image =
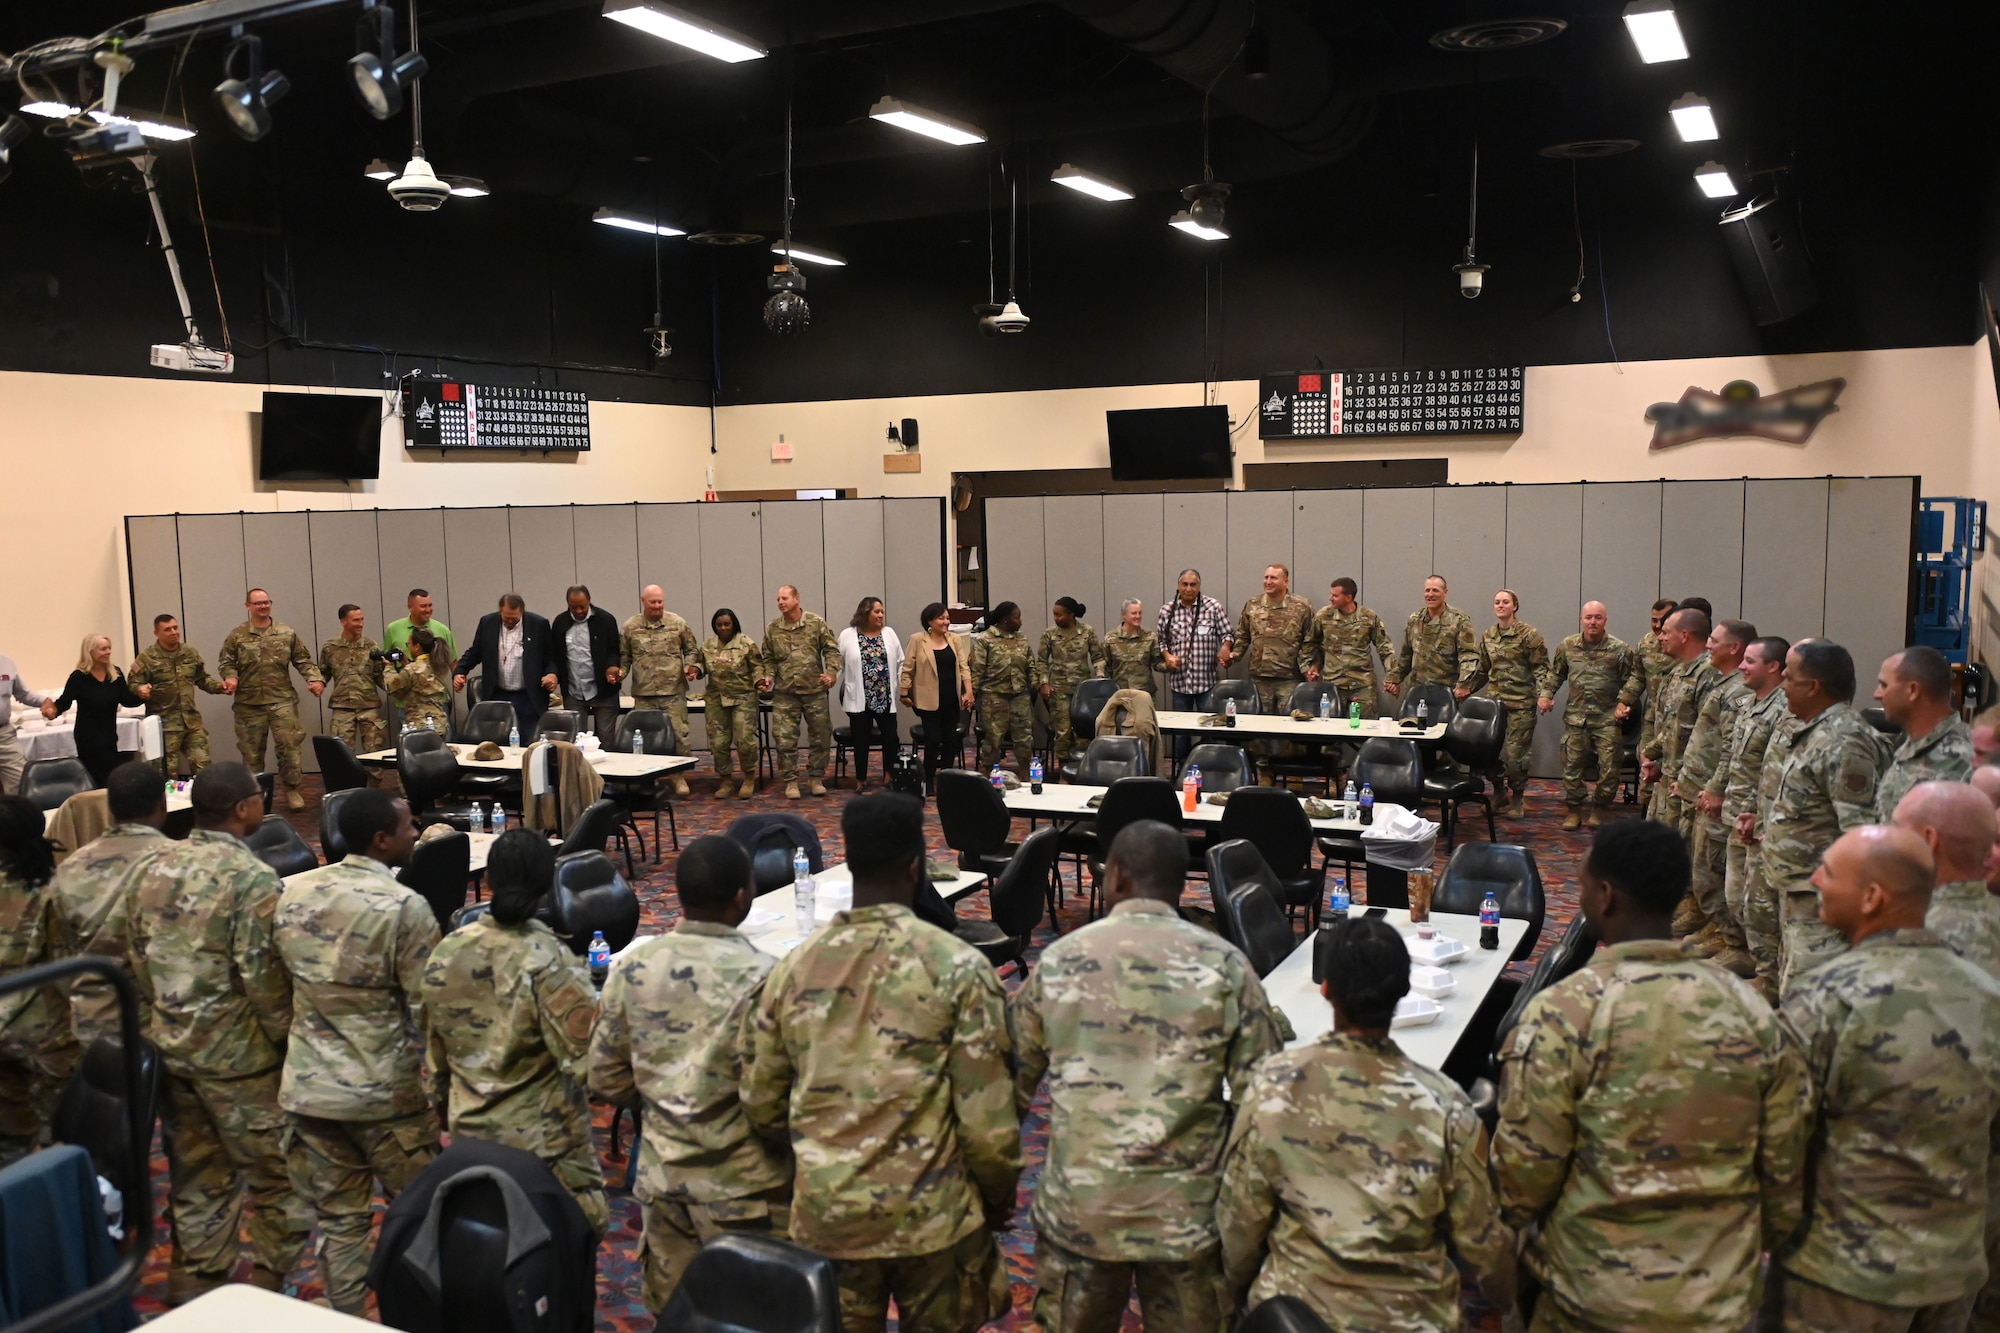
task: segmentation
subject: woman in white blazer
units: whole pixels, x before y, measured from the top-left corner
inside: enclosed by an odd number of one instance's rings
[[[897,633],[887,626],[883,600],[872,596],[862,598],[848,627],[839,632],[837,640],[842,659],[840,703],[849,720],[855,759],[856,791],[865,789],[868,776],[868,757],[871,741],[878,743],[882,752],[882,774],[886,782],[898,744],[896,708],[904,651]]]

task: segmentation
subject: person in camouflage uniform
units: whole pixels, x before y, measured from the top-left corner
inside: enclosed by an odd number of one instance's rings
[[[1314,1041],[1264,1059],[1244,1085],[1231,1080],[1238,1107],[1223,1163],[1215,1214],[1221,1249],[1227,1315],[1279,1295],[1304,1300],[1335,1333],[1462,1328],[1458,1256],[1492,1303],[1511,1311],[1515,1290],[1514,1238],[1499,1217],[1487,1171],[1487,1132],[1466,1096],[1449,1078],[1408,1058],[1389,1034],[1396,1003],[1409,989],[1409,958],[1403,941],[1387,922],[1359,919],[1335,926],[1327,981],[1320,988],[1334,1008],[1334,1028]]]
[[[1331,582],[1328,606],[1316,612],[1303,654],[1306,680],[1335,684],[1345,705],[1359,704],[1362,718],[1371,719],[1379,714],[1378,690],[1375,663],[1378,658],[1386,673],[1395,653],[1379,614],[1358,604],[1356,580],[1343,576]]]
[[[748,852],[725,836],[696,838],[681,853],[674,872],[683,914],[672,931],[636,945],[614,965],[604,988],[589,1057],[590,1089],[606,1102],[640,1111],[636,1191],[643,1209],[643,1290],[646,1307],[658,1317],[700,1246],[728,1231],[788,1237],[792,1166],[789,1150],[752,1132],[739,1095],[752,1021],[774,961],[738,932],[754,896]]]
[[[700,674],[696,659],[701,643],[683,616],[666,611],[664,590],[657,585],[647,585],[641,592],[642,613],[624,620],[620,633],[620,664],[625,684],[633,698],[635,709],[654,709],[666,713],[673,724],[675,744],[671,754],[686,755],[689,732],[686,686]],[[690,794],[685,778],[677,775],[670,779],[675,796],[685,797]]]
[[[50,883],[76,951],[113,959],[123,966],[127,955],[127,891],[159,858],[178,846],[163,833],[167,812],[164,790],[157,768],[137,759],[120,765],[111,772],[105,793],[113,825],[63,861]],[[86,1047],[97,1036],[119,1037],[120,1021],[115,989],[99,977],[87,976],[72,982],[70,998],[77,1039]]]
[[[0,996],[0,1165],[10,1164],[45,1141],[56,1104],[81,1055],[73,1029],[69,999],[61,985],[54,985]],[[52,885],[53,848],[43,836],[44,814],[25,798],[0,794],[0,975],[68,957],[74,950],[58,896]]]
[[[126,963],[137,990],[145,1035],[158,1047],[163,1074],[161,1102],[175,1260],[169,1272],[169,1302],[178,1304],[228,1280],[237,1260],[245,1194],[251,1202],[247,1228],[254,1265],[251,1282],[275,1291],[300,1259],[312,1222],[295,1197],[286,1169],[279,1079],[294,1016],[291,985],[271,933],[281,882],[242,842],[263,820],[261,789],[249,767],[223,761],[196,777],[191,792],[197,828],[128,886],[126,902]]]
[[[1037,655],[1043,666],[1043,681],[1039,692],[1049,712],[1053,771],[1060,773],[1075,743],[1074,724],[1069,712],[1075,689],[1085,680],[1104,676],[1104,650],[1096,631],[1080,619],[1088,609],[1071,596],[1058,599],[1052,607],[1053,626],[1042,633]]]
[[[1223,645],[1218,654],[1219,663],[1226,668],[1239,656],[1247,662],[1249,678],[1257,692],[1262,714],[1282,717],[1289,711],[1291,691],[1305,678],[1304,654],[1314,623],[1314,607],[1304,598],[1289,592],[1289,567],[1274,563],[1264,569],[1262,594],[1247,601],[1239,615],[1233,642]]]
[[[1136,689],[1153,696],[1155,689],[1155,672],[1165,669],[1164,655],[1159,646],[1157,633],[1143,627],[1143,604],[1138,598],[1129,598],[1122,604],[1120,627],[1103,639],[1104,673],[1120,689]]]
[[[246,596],[247,621],[229,633],[217,658],[226,693],[232,694],[237,744],[244,763],[254,773],[261,769],[268,737],[276,746],[278,775],[286,787],[288,808],[297,812],[306,808],[299,787],[303,779],[299,752],[306,736],[299,718],[297,694],[288,681],[288,670],[297,669],[316,698],[322,695],[325,684],[305,642],[291,628],[273,619],[273,599],[265,589],[251,588]]]
[[[198,774],[212,762],[207,730],[195,698],[195,690],[218,695],[228,693],[225,683],[209,674],[199,650],[183,643],[180,623],[172,614],[162,613],[154,618],[155,643],[139,653],[127,672],[127,684],[136,691],[141,684],[153,686],[146,703],[147,714],[161,718],[167,772],[180,773],[183,759],[190,775]]]
[[[1836,929],[1822,919],[1814,874],[1823,853],[1843,832],[1874,821],[1877,785],[1888,752],[1877,733],[1852,707],[1855,678],[1851,656],[1845,648],[1822,639],[1795,644],[1788,655],[1783,689],[1798,726],[1767,748],[1762,785],[1762,871],[1780,915],[1782,945],[1781,994],[1788,996],[1808,970],[1846,947]]]
[[[1144,1326],[1153,1333],[1214,1333],[1222,1321],[1214,1212],[1216,1172],[1230,1117],[1223,1087],[1246,1088],[1255,1063],[1282,1046],[1275,1013],[1247,958],[1233,945],[1176,914],[1187,870],[1188,844],[1177,828],[1142,820],[1119,831],[1105,858],[1108,915],[1052,943],[1008,1003],[1008,1025],[1016,1052],[1015,1107],[1025,1117],[1047,1072],[1050,1097],[1048,1155],[1034,1198],[1037,1276],[1036,1320],[1047,1333],[1116,1333],[1136,1280]]]
[[[494,841],[485,865],[492,911],[445,936],[431,953],[423,973],[421,1000],[434,1102],[445,1108],[448,1132],[500,1142],[538,1156],[576,1199],[600,1238],[610,1221],[603,1171],[592,1142],[585,1067],[598,1005],[587,966],[535,913],[554,877],[554,851],[542,835],[517,827]]]
[[[1745,981],[1683,950],[1671,937],[1672,913],[1687,891],[1691,862],[1677,833],[1651,821],[1622,821],[1599,830],[1580,874],[1579,908],[1603,944],[1583,969],[1533,997],[1500,1049],[1499,1123],[1491,1156],[1504,1220],[1530,1238],[1523,1260],[1543,1289],[1533,1317],[1536,1330],[1677,1328],[1736,1333],[1751,1325],[1762,1253],[1788,1237],[1798,1224],[1811,1090],[1798,1052],[1789,1046],[1772,1012]]]
[[[806,776],[809,793],[819,797],[827,792],[823,779],[831,756],[832,724],[827,692],[835,683],[840,658],[837,640],[824,618],[802,609],[796,587],[781,585],[776,598],[780,615],[768,624],[762,650],[764,673],[758,689],[772,694],[776,775],[785,781],[787,798],[801,797],[797,756],[802,720],[811,743]]]
[[[1666,619],[1679,607],[1672,599],[1661,598],[1654,603],[1650,611],[1650,630],[1634,645],[1644,697],[1639,745],[1642,752],[1652,743],[1657,716],[1657,705],[1660,686],[1676,661],[1661,647],[1661,636]],[[1653,784],[1642,779],[1640,802],[1642,810],[1649,805]]]
[[[1003,993],[991,964],[973,947],[918,919],[909,906],[925,861],[922,804],[911,796],[887,792],[857,796],[842,811],[842,832],[853,877],[853,903],[776,963],[758,1002],[740,1099],[751,1126],[769,1140],[790,1143],[795,1156],[791,1238],[835,1261],[846,1333],[882,1333],[892,1298],[904,1333],[967,1333],[1009,1309],[1009,1287],[994,1234],[1009,1226],[1022,1161]]]
[[[1971,729],[1953,707],[1951,665],[1941,652],[1927,646],[1913,646],[1890,655],[1881,666],[1873,696],[1889,721],[1901,729],[1901,738],[1878,785],[1877,822],[1889,823],[1903,795],[1920,783],[1932,781],[1967,781],[1974,766]]]
[[[1873,826],[1845,832],[1828,848],[1816,879],[1823,918],[1848,948],[1794,982],[1780,1017],[1805,1058],[1816,1094],[1816,1129],[1807,1160],[1809,1211],[1798,1233],[1772,1255],[1773,1296],[1767,1305],[1767,1325],[1793,1329],[1963,1330],[1986,1273],[1989,1149],[2000,1108],[2000,982],[1952,952],[1924,925],[1935,871],[1923,842],[1906,830]]]
[[[1567,681],[1569,689],[1563,717],[1563,787],[1567,813],[1562,826],[1567,831],[1581,827],[1587,789],[1584,777],[1586,763],[1594,754],[1599,774],[1589,820],[1594,827],[1615,799],[1618,790],[1622,747],[1620,727],[1638,696],[1642,682],[1633,650],[1605,630],[1609,615],[1603,602],[1589,601],[1581,608],[1581,632],[1566,637],[1557,647],[1541,677],[1537,712],[1544,715],[1553,710],[1555,695]]]
[[[394,878],[416,844],[416,828],[405,802],[372,787],[351,793],[340,811],[340,831],[350,850],[344,860],[290,879],[277,907],[274,935],[277,949],[293,980],[295,1016],[278,1100],[289,1114],[287,1161],[295,1191],[316,1215],[322,1234],[318,1258],[328,1300],[336,1310],[359,1317],[364,1311],[376,1180],[390,1202],[439,1154],[440,1128],[418,1065],[424,1021],[421,994],[426,962],[439,941],[438,922],[424,899]]]
[[[409,656],[403,663],[389,666],[384,674],[385,687],[401,711],[404,729],[432,729],[442,734],[448,731],[451,711],[451,672],[453,664],[447,653],[447,646],[426,627],[411,631],[401,651]]]
[[[1989,892],[1984,881],[1988,859],[1997,838],[1993,806],[1986,796],[1962,781],[1927,781],[1909,789],[1893,813],[1893,825],[1920,837],[1931,853],[1935,870],[1934,887],[1924,926],[1956,953],[2000,982],[2000,899]],[[2000,1197],[1990,1201],[2000,1207]]]
[[[1513,591],[1502,588],[1494,597],[1496,624],[1486,632],[1479,643],[1486,674],[1485,694],[1506,706],[1506,728],[1503,749],[1492,776],[1496,797],[1506,797],[1506,814],[1516,818],[1525,817],[1525,788],[1531,766],[1534,735],[1538,714],[1539,680],[1549,667],[1549,654],[1544,638],[1534,626],[1518,621],[1519,599]]]
[[[1436,684],[1450,687],[1455,698],[1462,700],[1480,686],[1484,666],[1472,622],[1464,612],[1447,604],[1448,587],[1442,575],[1427,576],[1423,589],[1424,608],[1412,613],[1406,622],[1402,644],[1385,687],[1391,695],[1400,696],[1405,685]]]
[[[988,627],[971,639],[968,668],[975,694],[980,730],[979,765],[982,772],[998,764],[1003,749],[1011,743],[1016,766],[1025,781],[1033,751],[1032,695],[1045,683],[1042,663],[1021,632],[1021,612],[1014,602],[1001,602],[988,616]]]
[[[1675,793],[1674,783],[1687,742],[1709,693],[1720,684],[1721,675],[1709,662],[1706,643],[1713,629],[1706,616],[1696,609],[1683,607],[1670,615],[1661,633],[1661,646],[1676,663],[1658,687],[1651,744],[1641,746],[1641,779],[1653,791],[1646,816],[1679,830],[1683,825],[1681,801]],[[1702,923],[1686,924],[1684,933],[1690,933]]]
[[[1738,669],[1749,645],[1757,638],[1755,626],[1740,620],[1717,621],[1707,640],[1708,662],[1720,677],[1703,701],[1685,745],[1669,792],[1680,813],[1679,829],[1694,862],[1683,934],[1699,952],[1742,978],[1755,976],[1755,959],[1747,950],[1741,923],[1730,914],[1726,899],[1727,832],[1718,810],[1711,811],[1700,801],[1706,787],[1723,762],[1738,711],[1756,697]]]
[[[381,750],[386,744],[387,732],[380,692],[384,686],[385,664],[378,656],[379,644],[365,633],[365,613],[357,604],[343,604],[337,611],[343,634],[323,642],[318,658],[318,667],[328,686],[322,698],[330,710],[330,732],[358,755]]]
[[[709,680],[704,695],[704,716],[710,752],[718,778],[718,796],[726,799],[730,795],[731,751],[743,773],[738,797],[746,800],[755,795],[760,760],[758,683],[765,673],[760,647],[753,637],[743,634],[734,610],[720,608],[711,617],[712,632],[699,651],[695,670]]]
[[[1775,729],[1790,718],[1781,684],[1789,643],[1783,639],[1764,635],[1746,647],[1740,669],[1751,696],[1741,702],[1734,715],[1722,758],[1696,798],[1703,813],[1718,817],[1728,833],[1724,881],[1724,899],[1729,920],[1743,933],[1743,945],[1754,961],[1753,983],[1769,1004],[1776,1004],[1783,949],[1776,905],[1763,878],[1761,866],[1761,830],[1758,794],[1766,754]]]

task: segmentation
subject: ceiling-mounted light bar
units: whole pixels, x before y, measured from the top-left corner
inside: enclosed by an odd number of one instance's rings
[[[1726,168],[1712,160],[1703,164],[1695,173],[1696,182],[1706,196],[1713,198],[1729,198],[1737,195],[1739,190]]]
[[[89,118],[100,125],[119,123],[134,125],[146,138],[162,142],[180,142],[197,136],[195,130],[174,118],[152,111],[132,110],[118,115],[110,115],[102,111],[92,111]],[[58,102],[34,101],[22,104],[20,110],[25,113],[51,119],[67,119],[80,114],[79,108]]]
[[[1135,196],[1127,187],[1069,163],[1064,163],[1052,173],[1051,180],[1079,192],[1101,200],[1112,201],[1130,200]]]
[[[607,226],[649,234],[670,237],[685,236],[684,231],[650,219],[601,206],[593,215],[593,221]]]
[[[1229,233],[1224,226],[1206,224],[1196,219],[1190,211],[1182,210],[1171,217],[1169,222],[1170,226],[1187,234],[1208,241],[1217,241],[1229,239]]]
[[[645,33],[728,63],[738,63],[763,58],[768,51],[744,37],[707,20],[656,0],[605,0],[603,15]]]
[[[483,181],[476,178],[453,175],[443,175],[439,177],[449,188],[449,192],[453,197],[470,198],[488,197],[490,191]]]
[[[964,146],[985,142],[988,136],[978,127],[902,101],[896,98],[885,96],[876,102],[869,110],[870,118],[956,146]]]
[[[54,119],[72,117],[80,114],[80,108],[65,103],[40,100],[23,103],[20,109],[23,113]]]
[[[401,174],[399,170],[382,159],[377,158],[370,161],[364,171],[364,177],[373,180],[386,182],[395,179]]]
[[[1624,22],[1641,60],[1649,64],[1688,59],[1689,51],[1671,0],[1632,0],[1623,11]]]
[[[790,245],[789,254],[791,259],[828,266],[846,266],[847,262],[844,257],[833,251],[820,247],[801,244],[795,241]],[[783,255],[787,253],[785,244],[781,240],[772,242],[771,249],[773,253]]]
[[[1719,139],[1719,130],[1711,106],[1706,99],[1690,91],[1670,105],[1670,115],[1683,142],[1703,142]]]

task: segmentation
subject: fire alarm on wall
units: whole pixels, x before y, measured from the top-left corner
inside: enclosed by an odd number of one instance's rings
[[[771,446],[771,459],[775,462],[789,462],[793,460],[793,447],[784,441],[782,434],[776,443]]]

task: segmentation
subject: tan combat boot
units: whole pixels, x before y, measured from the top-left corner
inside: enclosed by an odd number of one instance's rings
[[[1712,957],[1712,961],[1720,967],[1746,980],[1753,979],[1756,973],[1756,959],[1745,950],[1733,946],[1724,948]]]
[[[1587,826],[1594,829],[1600,827],[1603,821],[1603,807],[1593,805],[1588,813]]]
[[[287,809],[293,812],[300,812],[306,809],[306,804],[300,793],[295,789],[288,789],[287,800]]]
[[[796,780],[788,780],[784,789],[786,798],[796,800],[801,798],[800,786]]]
[[[1580,829],[1582,822],[1582,812],[1573,807],[1568,809],[1561,825],[1562,829],[1568,831]]]
[[[755,776],[747,776],[743,779],[738,795],[739,799],[746,800],[752,799],[756,795],[757,785]]]
[[[811,796],[827,796],[828,790],[823,781],[815,778],[809,784],[807,790]]]
[[[1691,896],[1684,896],[1674,914],[1672,925],[1673,934],[1676,939],[1684,938],[1699,932],[1705,925],[1707,921]]]
[[[691,795],[689,786],[684,778],[676,777],[672,781],[673,793],[675,797],[685,799]]]
[[[1516,818],[1522,818],[1526,816],[1524,791],[1517,790],[1512,795],[1512,799],[1503,812],[1507,817]]]

